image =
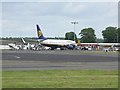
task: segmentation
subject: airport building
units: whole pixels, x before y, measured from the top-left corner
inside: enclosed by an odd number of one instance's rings
[[[81,50],[93,50],[104,51],[102,50],[109,51],[116,51],[120,50],[120,45],[117,43],[81,43],[77,46],[80,46]]]

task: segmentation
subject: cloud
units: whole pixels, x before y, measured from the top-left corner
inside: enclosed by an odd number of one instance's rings
[[[2,3],[0,3],[0,38],[2,35]]]
[[[74,3],[67,3],[64,8],[64,13],[67,13],[65,12],[70,13],[77,14],[78,12],[82,12],[85,8],[86,6],[82,4]]]
[[[64,34],[68,31],[73,31],[73,26],[71,23],[71,21],[78,21],[79,23],[76,27],[76,33],[78,33],[82,30],[81,29],[88,27],[93,27],[96,31],[96,33],[98,37],[102,37],[101,32],[105,27],[110,26],[117,26],[118,13],[117,12],[117,3],[108,3],[100,2],[102,3],[91,2],[93,3],[87,2],[82,2],[78,3],[72,2],[74,3],[68,2],[63,2],[59,3],[55,2],[38,2],[40,3],[32,2],[34,3],[30,2],[29,3],[25,2],[19,3],[21,2],[12,2],[14,3],[8,2],[4,2],[2,5],[2,11],[3,19],[2,17],[3,25],[3,36],[24,36],[36,37],[36,30],[35,26],[36,24],[40,24],[46,36],[51,37],[60,36],[64,37]],[[59,32],[59,36],[58,34]]]
[[[18,1],[14,0],[1,0],[1,2],[118,2],[120,0],[16,0]]]

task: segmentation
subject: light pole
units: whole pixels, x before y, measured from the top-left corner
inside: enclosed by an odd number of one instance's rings
[[[70,23],[74,24],[74,42],[75,40],[75,25],[79,23],[75,21],[74,21]]]

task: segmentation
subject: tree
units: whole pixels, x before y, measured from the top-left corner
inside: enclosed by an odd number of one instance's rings
[[[87,43],[95,43],[96,41],[96,39],[95,30],[91,28],[85,28],[84,30],[83,28],[79,34],[81,36],[80,40],[82,41],[80,42]]]
[[[77,37],[75,33],[73,32],[67,32],[65,35],[65,39],[68,40],[73,40],[74,42],[74,38],[77,43]],[[74,37],[75,35],[75,39]]]
[[[97,43],[103,43],[104,41],[104,39],[100,38],[98,38],[96,39]]]
[[[120,28],[118,28],[117,34],[118,32],[117,37],[119,44],[120,42]]]
[[[107,27],[106,29],[102,31],[103,39],[104,37],[104,42],[110,43],[114,43],[117,42],[118,33],[117,28],[118,27]]]

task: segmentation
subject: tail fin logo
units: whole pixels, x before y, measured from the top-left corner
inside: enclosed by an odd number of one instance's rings
[[[38,31],[38,37],[41,37],[42,35],[42,31]]]

